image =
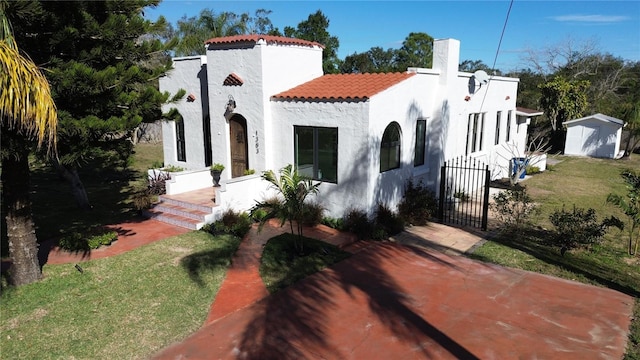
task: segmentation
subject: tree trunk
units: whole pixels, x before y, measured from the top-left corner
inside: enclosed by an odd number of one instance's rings
[[[5,218],[6,222],[9,247],[9,254],[12,261],[10,272],[11,282],[16,285],[22,285],[38,281],[42,276],[41,269],[38,258],[38,246],[32,214],[30,195],[30,177],[28,159],[28,148],[24,141],[11,141],[12,145],[20,142],[20,146],[11,148],[11,154],[7,154],[7,157],[2,159],[2,169],[1,176],[3,189],[2,194],[2,199],[6,206],[7,213]],[[3,128],[3,134],[7,129]],[[7,142],[3,141],[5,147]]]
[[[51,161],[61,177],[62,176],[69,184],[73,195],[79,208],[86,210],[90,210],[92,207],[89,202],[88,196],[85,189],[83,184],[78,174],[77,169],[73,168],[69,169],[65,166],[59,163],[56,158]]]

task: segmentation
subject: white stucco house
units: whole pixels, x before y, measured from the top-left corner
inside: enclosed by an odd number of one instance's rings
[[[240,35],[207,40],[206,56],[174,58],[174,69],[160,80],[160,90],[172,93],[184,88],[190,96],[179,103],[166,105],[165,112],[174,106],[182,115],[183,121],[163,123],[164,163],[188,169],[167,186],[168,194],[189,191],[212,186],[208,168],[212,163],[222,163],[226,167],[215,201],[222,208],[247,209],[269,192],[259,175],[262,171],[279,169],[289,164],[295,164],[299,171],[322,183],[315,199],[324,206],[329,216],[340,217],[351,207],[372,212],[379,201],[394,209],[401,199],[406,181],[412,179],[437,190],[441,165],[446,160],[461,156],[476,158],[490,165],[492,178],[507,177],[513,150],[524,153],[528,122],[516,120],[517,78],[492,76],[482,83],[473,74],[458,71],[460,42],[454,39],[434,40],[433,68],[410,68],[404,73],[360,74],[322,74],[322,44],[291,38],[260,35]],[[247,169],[255,169],[256,175],[244,175]]]
[[[598,113],[585,117],[564,122],[563,125],[567,127],[564,154],[569,155],[587,156],[603,158],[615,158],[623,156],[620,150],[621,137],[624,121],[616,118]]]

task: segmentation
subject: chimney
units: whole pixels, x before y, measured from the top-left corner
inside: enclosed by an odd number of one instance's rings
[[[456,78],[458,73],[460,53],[460,41],[455,39],[435,39],[433,47],[433,60],[432,69],[441,71],[440,80],[443,85]]]

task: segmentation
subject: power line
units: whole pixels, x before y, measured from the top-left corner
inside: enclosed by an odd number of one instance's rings
[[[495,67],[504,35],[506,30],[507,24],[510,16],[510,12],[512,8],[513,2],[513,0],[511,0],[510,3],[506,16],[505,20],[496,52],[494,59],[494,61],[491,68],[493,73],[495,73]],[[482,112],[483,107],[486,97],[488,93],[488,89],[491,84],[491,82],[490,81],[487,85],[480,108],[480,112]]]

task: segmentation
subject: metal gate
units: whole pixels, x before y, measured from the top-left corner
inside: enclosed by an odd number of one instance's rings
[[[459,157],[445,162],[441,169],[438,216],[441,223],[462,226],[470,226],[487,230],[490,176],[489,166],[473,158]]]

